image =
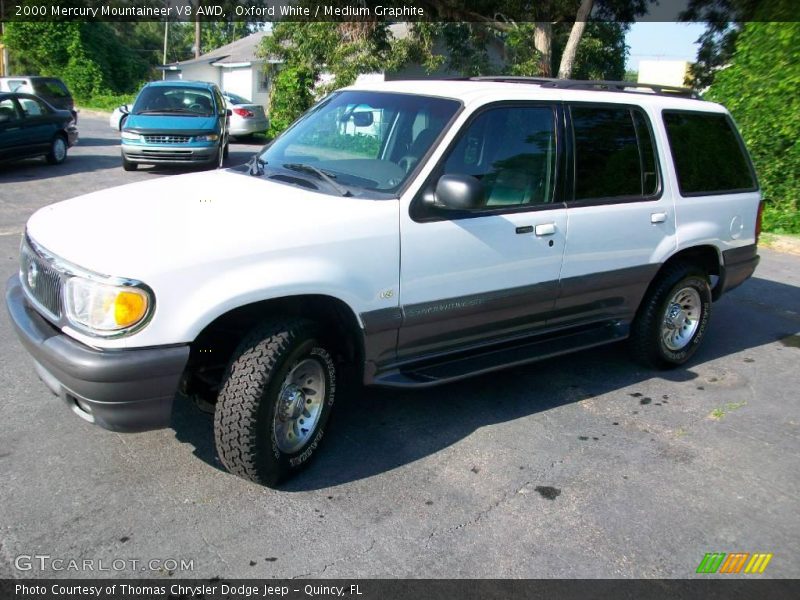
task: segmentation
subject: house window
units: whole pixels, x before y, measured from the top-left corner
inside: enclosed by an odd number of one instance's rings
[[[267,63],[262,65],[259,74],[258,92],[266,93],[270,92],[273,78],[275,74],[275,64]]]

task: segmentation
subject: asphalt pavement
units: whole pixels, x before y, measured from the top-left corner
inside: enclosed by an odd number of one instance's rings
[[[364,389],[337,405],[324,447],[308,470],[278,490],[259,487],[225,473],[214,455],[211,418],[185,403],[177,403],[172,429],[138,434],[115,434],[87,424],[68,411],[38,379],[3,310],[0,323],[0,577],[326,577],[523,578],[550,577],[692,577],[706,552],[766,552],[774,555],[762,577],[800,577],[800,393],[800,257],[764,250],[755,277],[716,303],[705,343],[688,366],[667,372],[647,371],[630,361],[623,344],[591,350],[442,387],[417,392]],[[86,192],[173,173],[148,169],[126,174],[121,168],[117,135],[101,117],[80,116],[81,141],[63,165],[53,167],[39,161],[0,166],[0,276],[3,282],[16,271],[19,237],[27,217],[39,207]],[[56,570],[52,559],[93,561],[94,570]],[[258,146],[232,145],[229,165],[246,161]],[[115,560],[125,562],[124,569],[109,568]]]

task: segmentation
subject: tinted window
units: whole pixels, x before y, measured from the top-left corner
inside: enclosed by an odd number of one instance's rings
[[[68,98],[69,94],[63,83],[58,80],[49,79],[45,80],[34,80],[34,87],[37,93],[44,96],[48,96],[56,98]]]
[[[652,137],[644,115],[627,107],[575,107],[571,108],[574,137],[575,169],[575,200],[617,197],[639,197],[653,195],[659,186]]]
[[[479,115],[467,128],[449,155],[445,163],[443,174],[465,174],[474,176],[482,181],[486,190],[486,207],[513,206],[551,202],[555,183],[556,146],[554,110],[549,107],[503,107],[488,110]]]
[[[674,111],[665,111],[663,115],[671,151],[677,174],[681,194],[706,194],[755,189],[756,185],[750,165],[742,146],[730,120],[724,114],[694,113]]]

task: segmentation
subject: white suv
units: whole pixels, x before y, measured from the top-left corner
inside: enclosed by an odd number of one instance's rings
[[[473,80],[372,83],[340,90],[323,99],[246,165],[221,171],[176,176],[97,192],[41,209],[29,219],[21,250],[21,270],[8,284],[6,305],[41,378],[84,419],[121,432],[168,426],[174,397],[197,397],[213,408],[216,445],[221,461],[233,473],[270,486],[302,467],[317,450],[345,374],[355,374],[364,384],[408,388],[430,386],[628,338],[637,359],[656,367],[680,365],[692,356],[704,336],[714,300],[749,277],[756,268],[761,199],[756,177],[740,136],[725,109],[677,90],[631,84],[514,78],[482,78]]]

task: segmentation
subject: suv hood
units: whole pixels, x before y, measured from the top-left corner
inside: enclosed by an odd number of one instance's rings
[[[179,116],[169,115],[141,115],[131,114],[126,118],[124,129],[138,133],[153,132],[175,132],[184,131],[188,132],[203,131],[216,131],[217,127],[217,118],[214,116],[189,116],[183,115]]]
[[[42,208],[30,218],[26,230],[33,240],[60,258],[100,274],[138,279],[147,282],[160,275],[182,270],[215,265],[225,268],[252,261],[260,255],[285,254],[317,246],[325,253],[324,246],[339,239],[359,237],[352,232],[373,232],[375,236],[386,235],[378,223],[396,224],[397,203],[327,195],[232,171],[220,170],[161,178],[99,191]]]

